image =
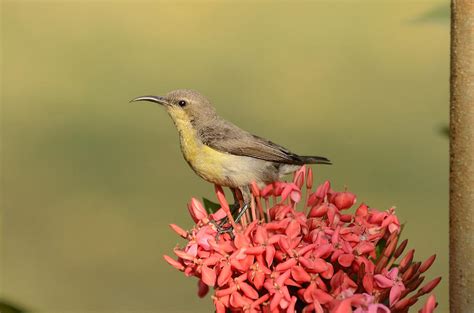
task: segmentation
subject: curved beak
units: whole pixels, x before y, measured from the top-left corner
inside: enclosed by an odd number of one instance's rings
[[[161,96],[140,96],[142,97],[138,97],[131,100],[130,102],[145,101],[147,101],[157,103],[163,105],[168,105],[168,102],[166,98]]]

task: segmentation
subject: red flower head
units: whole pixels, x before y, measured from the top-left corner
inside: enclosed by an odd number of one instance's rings
[[[432,291],[439,282],[440,277],[419,288],[424,278],[422,274],[434,263],[435,255],[422,262],[413,262],[415,250],[410,250],[405,256],[401,256],[407,244],[407,239],[398,244],[401,228],[393,208],[386,211],[379,211],[362,204],[352,213],[346,213],[356,202],[356,196],[348,191],[340,192],[333,191],[329,182],[325,182],[313,191],[313,173],[303,167],[297,171],[293,182],[276,182],[260,189],[253,183],[251,187],[253,197],[252,206],[237,225],[234,220],[227,201],[221,187],[216,186],[216,194],[219,204],[209,213],[201,202],[193,198],[187,207],[196,225],[188,232],[173,224],[169,226],[188,242],[184,247],[174,249],[177,259],[165,256],[168,263],[188,276],[196,276],[198,280],[198,295],[203,298],[212,286],[214,292],[213,299],[216,312],[294,312],[374,313],[405,312],[422,296]],[[437,305],[434,296],[430,296],[420,313],[432,313]],[[222,220],[233,226],[233,233],[218,234],[217,226]],[[306,186],[306,198],[302,197],[302,187]],[[298,202],[302,207],[301,211],[296,210]],[[270,206],[270,198],[274,198],[274,204]]]

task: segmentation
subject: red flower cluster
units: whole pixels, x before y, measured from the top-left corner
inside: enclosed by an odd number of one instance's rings
[[[405,312],[423,295],[432,291],[441,279],[437,278],[419,288],[424,280],[423,274],[431,265],[435,259],[434,255],[423,262],[413,262],[414,250],[410,251],[396,263],[407,245],[407,239],[398,244],[401,227],[393,209],[386,211],[379,211],[362,204],[356,209],[354,214],[344,213],[356,203],[356,196],[349,192],[334,192],[327,181],[312,192],[312,172],[303,167],[296,173],[293,183],[277,182],[260,189],[256,185],[252,185],[253,201],[249,210],[237,226],[233,219],[222,189],[216,185],[216,194],[221,208],[210,215],[198,200],[192,199],[188,207],[191,215],[196,224],[192,230],[186,231],[173,224],[172,229],[188,241],[184,248],[174,248],[178,260],[165,256],[167,262],[188,276],[199,277],[199,296],[204,297],[212,286],[215,290],[213,298],[217,312],[297,312],[372,313]],[[225,217],[234,228],[233,233],[219,235],[215,225]],[[430,296],[421,313],[431,313],[437,305],[434,296]],[[298,212],[295,207],[302,199],[302,188],[306,181],[307,192],[303,210]]]

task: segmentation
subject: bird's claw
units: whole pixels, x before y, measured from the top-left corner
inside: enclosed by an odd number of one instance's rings
[[[229,234],[232,239],[234,238],[233,230],[234,230],[233,226],[231,225],[230,225],[226,227],[223,226],[227,224],[227,218],[225,218],[219,222],[212,220],[210,221],[216,229],[217,232],[216,239],[220,238],[218,237],[224,234]]]
[[[228,224],[228,217],[225,217],[218,222],[214,220],[210,221],[213,224],[217,231],[217,235],[216,238],[217,238],[221,235],[228,233],[231,237],[231,238],[235,238],[233,233],[234,227],[231,225],[225,227],[226,224]],[[235,219],[235,223],[239,223],[242,217],[245,213],[247,210],[249,205],[248,204],[244,204],[244,205],[239,211],[239,207],[237,205],[237,210],[234,208],[232,211],[233,214],[236,210],[238,213]]]

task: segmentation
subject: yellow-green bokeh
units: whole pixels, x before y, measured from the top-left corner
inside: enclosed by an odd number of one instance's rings
[[[191,226],[185,204],[191,196],[212,197],[212,186],[196,177],[181,157],[176,132],[168,116],[157,106],[147,103],[127,103],[131,98],[146,94],[162,94],[177,88],[195,88],[212,99],[220,113],[242,127],[302,154],[321,154],[335,162],[332,167],[316,167],[317,182],[330,179],[336,188],[348,187],[360,200],[383,210],[395,204],[400,220],[406,223],[404,234],[420,261],[435,253],[439,256],[428,277],[444,276],[437,290],[440,312],[447,312],[448,224],[448,140],[438,131],[448,121],[449,25],[445,19],[447,3],[432,1],[304,1],[221,2],[123,1],[3,1],[1,11],[2,66],[1,193],[2,223],[1,296],[36,312],[211,312],[211,301],[196,298],[196,280],[187,279],[164,262],[161,255],[170,253],[178,240],[168,227],[169,223]]]

